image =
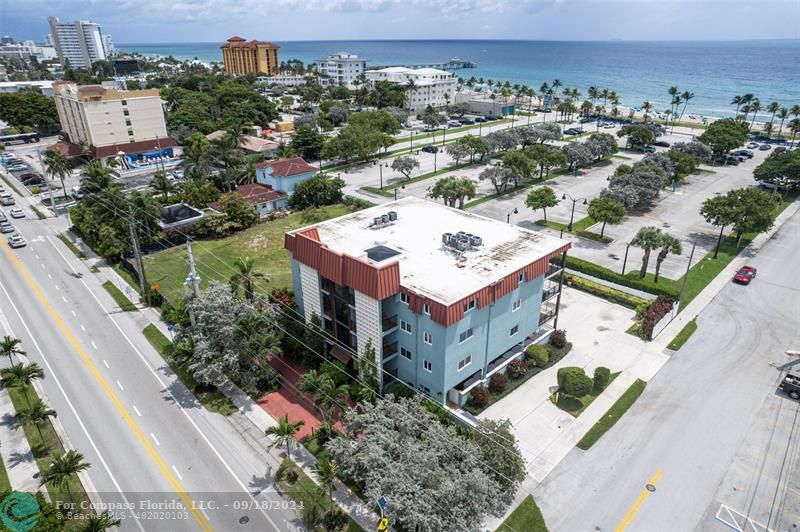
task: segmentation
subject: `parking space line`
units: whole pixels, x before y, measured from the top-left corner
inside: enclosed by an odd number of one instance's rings
[[[141,417],[141,413],[136,406],[137,405],[133,405],[132,407],[135,412],[137,415],[137,416]]]
[[[160,446],[160,443],[154,433],[151,432],[150,435],[157,446]],[[180,479],[180,476],[179,477]]]
[[[108,363],[104,358],[103,361],[103,362],[107,369],[110,369],[110,367]]]
[[[72,313],[73,317],[76,317],[76,314],[74,310],[71,310],[71,315]]]
[[[61,288],[57,285],[54,285],[55,290],[59,291],[60,289]]]
[[[82,324],[80,324],[80,328],[81,328],[84,333],[86,330],[85,326]]]
[[[66,297],[62,296],[62,298],[63,302],[67,303],[68,301]]]
[[[93,348],[97,350],[98,348],[94,341],[92,339],[90,342]]]
[[[124,392],[124,388],[123,386],[119,380],[117,380],[116,383],[122,392],[123,390]]]
[[[182,477],[175,466],[173,465],[171,466],[174,473],[175,473],[179,480],[183,480]]]

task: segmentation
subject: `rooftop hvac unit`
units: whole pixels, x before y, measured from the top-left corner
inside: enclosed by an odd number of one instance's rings
[[[382,216],[381,214],[381,219],[384,224],[389,222],[389,218],[388,214],[383,214]]]
[[[482,239],[481,237],[476,235],[472,235],[470,239],[470,243],[472,247],[477,247],[482,245]]]
[[[387,214],[389,218],[390,221],[396,221],[398,217],[396,211],[389,211]]]
[[[469,247],[469,240],[464,238],[457,240],[455,246],[457,250],[461,251],[465,251],[470,248]]]
[[[383,221],[381,216],[377,216],[373,218],[373,224],[374,226],[378,226],[382,225]]]
[[[450,233],[443,233],[442,236],[442,243],[448,247],[451,243],[451,239],[453,235]]]
[[[464,237],[466,234],[466,232],[462,231],[460,231],[456,233],[456,235],[459,239],[460,238]]]

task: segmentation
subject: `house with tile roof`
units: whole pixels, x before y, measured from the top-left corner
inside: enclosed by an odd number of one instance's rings
[[[293,158],[274,160],[261,162],[256,165],[256,179],[257,183],[270,186],[275,190],[284,192],[290,195],[294,192],[296,184],[314,177],[320,170],[316,167],[307,163],[301,156]]]

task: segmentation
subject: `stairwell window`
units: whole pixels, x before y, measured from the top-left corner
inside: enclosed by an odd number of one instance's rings
[[[431,312],[430,307],[430,305],[426,303],[424,304],[423,305],[423,313],[426,315],[430,316]]]
[[[518,299],[512,303],[512,312],[519,310],[521,307],[521,301],[522,300]]]
[[[426,371],[431,372],[432,372],[432,364],[431,362],[427,360],[423,360],[423,366]]]
[[[459,334],[459,343],[463,343],[464,342],[473,336],[473,330],[474,329],[470,328],[465,331]]]
[[[400,328],[405,332],[409,334],[413,333],[412,332],[412,325],[408,322],[401,320],[400,323]]]
[[[471,355],[467,355],[466,357],[458,362],[458,371],[460,371],[471,364]]]
[[[520,273],[518,277],[518,284],[522,284],[524,281],[524,273]]]
[[[512,327],[510,331],[510,336],[513,336],[517,334],[519,330],[519,325],[516,325]]]
[[[423,334],[423,340],[426,344],[431,345],[432,345],[432,334],[429,332],[425,331]]]
[[[408,294],[400,292],[400,300],[407,305],[409,304],[409,298]]]

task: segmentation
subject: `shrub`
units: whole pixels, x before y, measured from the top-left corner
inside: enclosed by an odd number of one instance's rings
[[[599,394],[607,387],[610,380],[610,370],[605,367],[597,367],[594,372],[594,379],[593,388],[595,394]]]
[[[562,393],[575,397],[582,397],[591,393],[593,386],[593,381],[587,376],[582,368],[578,367],[565,367],[558,370],[557,374],[557,378],[559,389]]]
[[[329,532],[345,531],[349,523],[348,515],[338,508],[326,512],[323,516],[322,523],[325,530]]]
[[[339,386],[346,383],[348,379],[348,375],[346,367],[338,360],[327,361],[322,364],[319,369],[319,374],[330,376],[336,385]]]
[[[651,340],[654,327],[658,322],[672,310],[674,301],[671,297],[660,295],[650,306],[645,313],[642,322],[642,337],[648,340]]]
[[[496,373],[491,376],[489,384],[489,388],[491,392],[496,393],[502,393],[506,389],[508,382],[508,378],[504,374],[500,373]]]
[[[525,352],[528,359],[533,360],[538,367],[542,367],[546,366],[549,361],[549,352],[546,347],[540,344],[532,344],[526,348]]]
[[[474,388],[470,391],[469,398],[469,403],[473,406],[477,408],[482,408],[486,406],[489,402],[491,398],[491,394],[487,388],[481,385]]]
[[[508,372],[509,376],[513,379],[519,379],[523,377],[527,372],[527,366],[523,361],[518,359],[511,362],[508,366]]]
[[[571,286],[611,302],[616,303],[629,308],[635,309],[640,305],[649,305],[651,301],[627,293],[592,281],[578,276],[573,276],[568,279]]]
[[[411,388],[398,382],[393,382],[385,388],[384,395],[392,395],[397,398],[411,398],[416,395],[415,391]]]
[[[290,484],[294,484],[298,479],[298,474],[297,470],[293,469],[289,469],[286,473],[286,479]]]
[[[679,289],[671,286],[657,285],[648,280],[642,280],[621,275],[611,270],[582,259],[571,256],[567,256],[566,267],[573,270],[578,271],[597,278],[609,281],[632,288],[655,294],[661,294],[677,298]]]
[[[649,303],[642,303],[638,305],[637,305],[635,309],[636,315],[637,320],[641,320],[644,316],[650,305]]]
[[[567,343],[566,331],[562,329],[556,329],[551,333],[550,338],[550,344],[554,347],[559,349],[565,347]]]

